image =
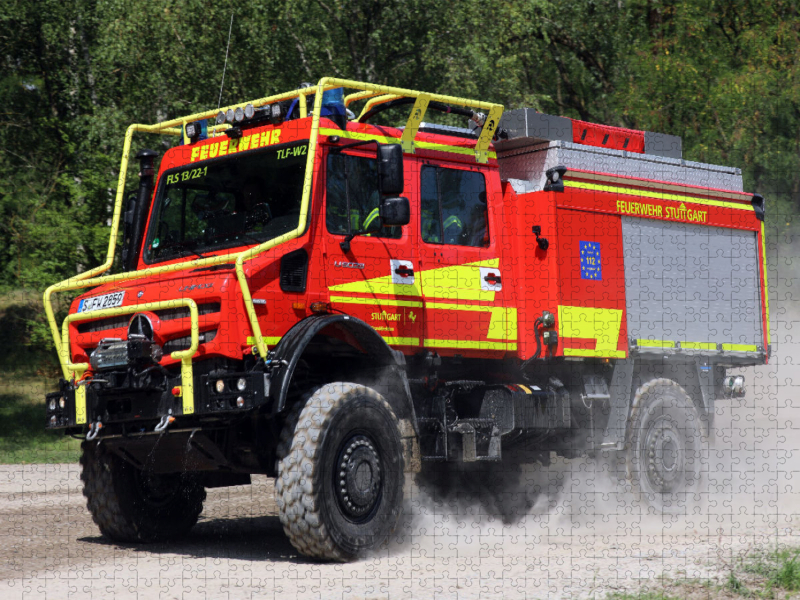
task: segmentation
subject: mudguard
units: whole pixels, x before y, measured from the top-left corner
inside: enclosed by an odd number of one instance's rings
[[[405,375],[405,358],[402,353],[391,349],[380,335],[369,325],[360,319],[347,315],[317,315],[306,318],[295,325],[283,336],[271,355],[271,364],[275,365],[273,372],[270,393],[274,413],[281,413],[285,408],[290,383],[298,362],[315,335],[328,328],[337,328],[351,335],[364,352],[374,360],[377,365],[392,368],[401,376],[407,402],[411,404],[410,392]]]

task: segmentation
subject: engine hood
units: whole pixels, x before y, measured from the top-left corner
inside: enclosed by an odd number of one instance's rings
[[[72,304],[70,312],[76,312],[81,301],[116,292],[125,292],[124,297],[120,306],[127,306],[137,304],[182,298],[206,298],[210,296],[219,297],[227,292],[236,277],[233,263],[216,266],[163,274],[153,277],[125,281],[98,286],[76,297]]]

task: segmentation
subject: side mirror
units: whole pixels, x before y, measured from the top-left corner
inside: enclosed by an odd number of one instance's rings
[[[398,144],[378,144],[379,187],[381,194],[385,196],[397,196],[403,192],[404,185],[403,168],[403,154],[402,147]]]
[[[404,197],[390,197],[382,200],[379,210],[379,214],[383,226],[402,226],[407,225],[410,221],[410,209],[409,200]]]

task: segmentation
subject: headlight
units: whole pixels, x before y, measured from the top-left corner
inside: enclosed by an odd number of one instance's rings
[[[237,123],[243,121],[244,119],[244,111],[241,107],[237,107],[234,112],[234,119]]]
[[[225,112],[221,111],[217,114],[216,119],[216,124],[219,125],[224,124],[226,120],[226,116]]]
[[[226,111],[226,121],[229,123],[233,123],[234,119],[234,109],[231,108]]]
[[[216,381],[215,386],[217,393],[223,393],[225,390],[225,385],[224,380],[221,379]]]
[[[245,390],[247,386],[247,382],[245,378],[239,378],[236,385],[238,391],[243,391]]]
[[[55,411],[56,407],[56,403],[55,399],[51,399],[49,402],[49,410],[51,411]]]
[[[745,394],[745,379],[742,375],[735,376],[726,376],[722,384],[723,392],[726,397],[743,397]]]
[[[249,103],[245,106],[244,111],[244,115],[247,119],[251,119],[254,115],[255,114],[255,110],[252,104]]]

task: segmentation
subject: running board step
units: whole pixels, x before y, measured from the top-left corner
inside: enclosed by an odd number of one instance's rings
[[[460,419],[448,429],[452,432],[460,434],[462,443],[462,462],[486,461],[501,461],[501,445],[500,430],[493,419],[480,418]]]

